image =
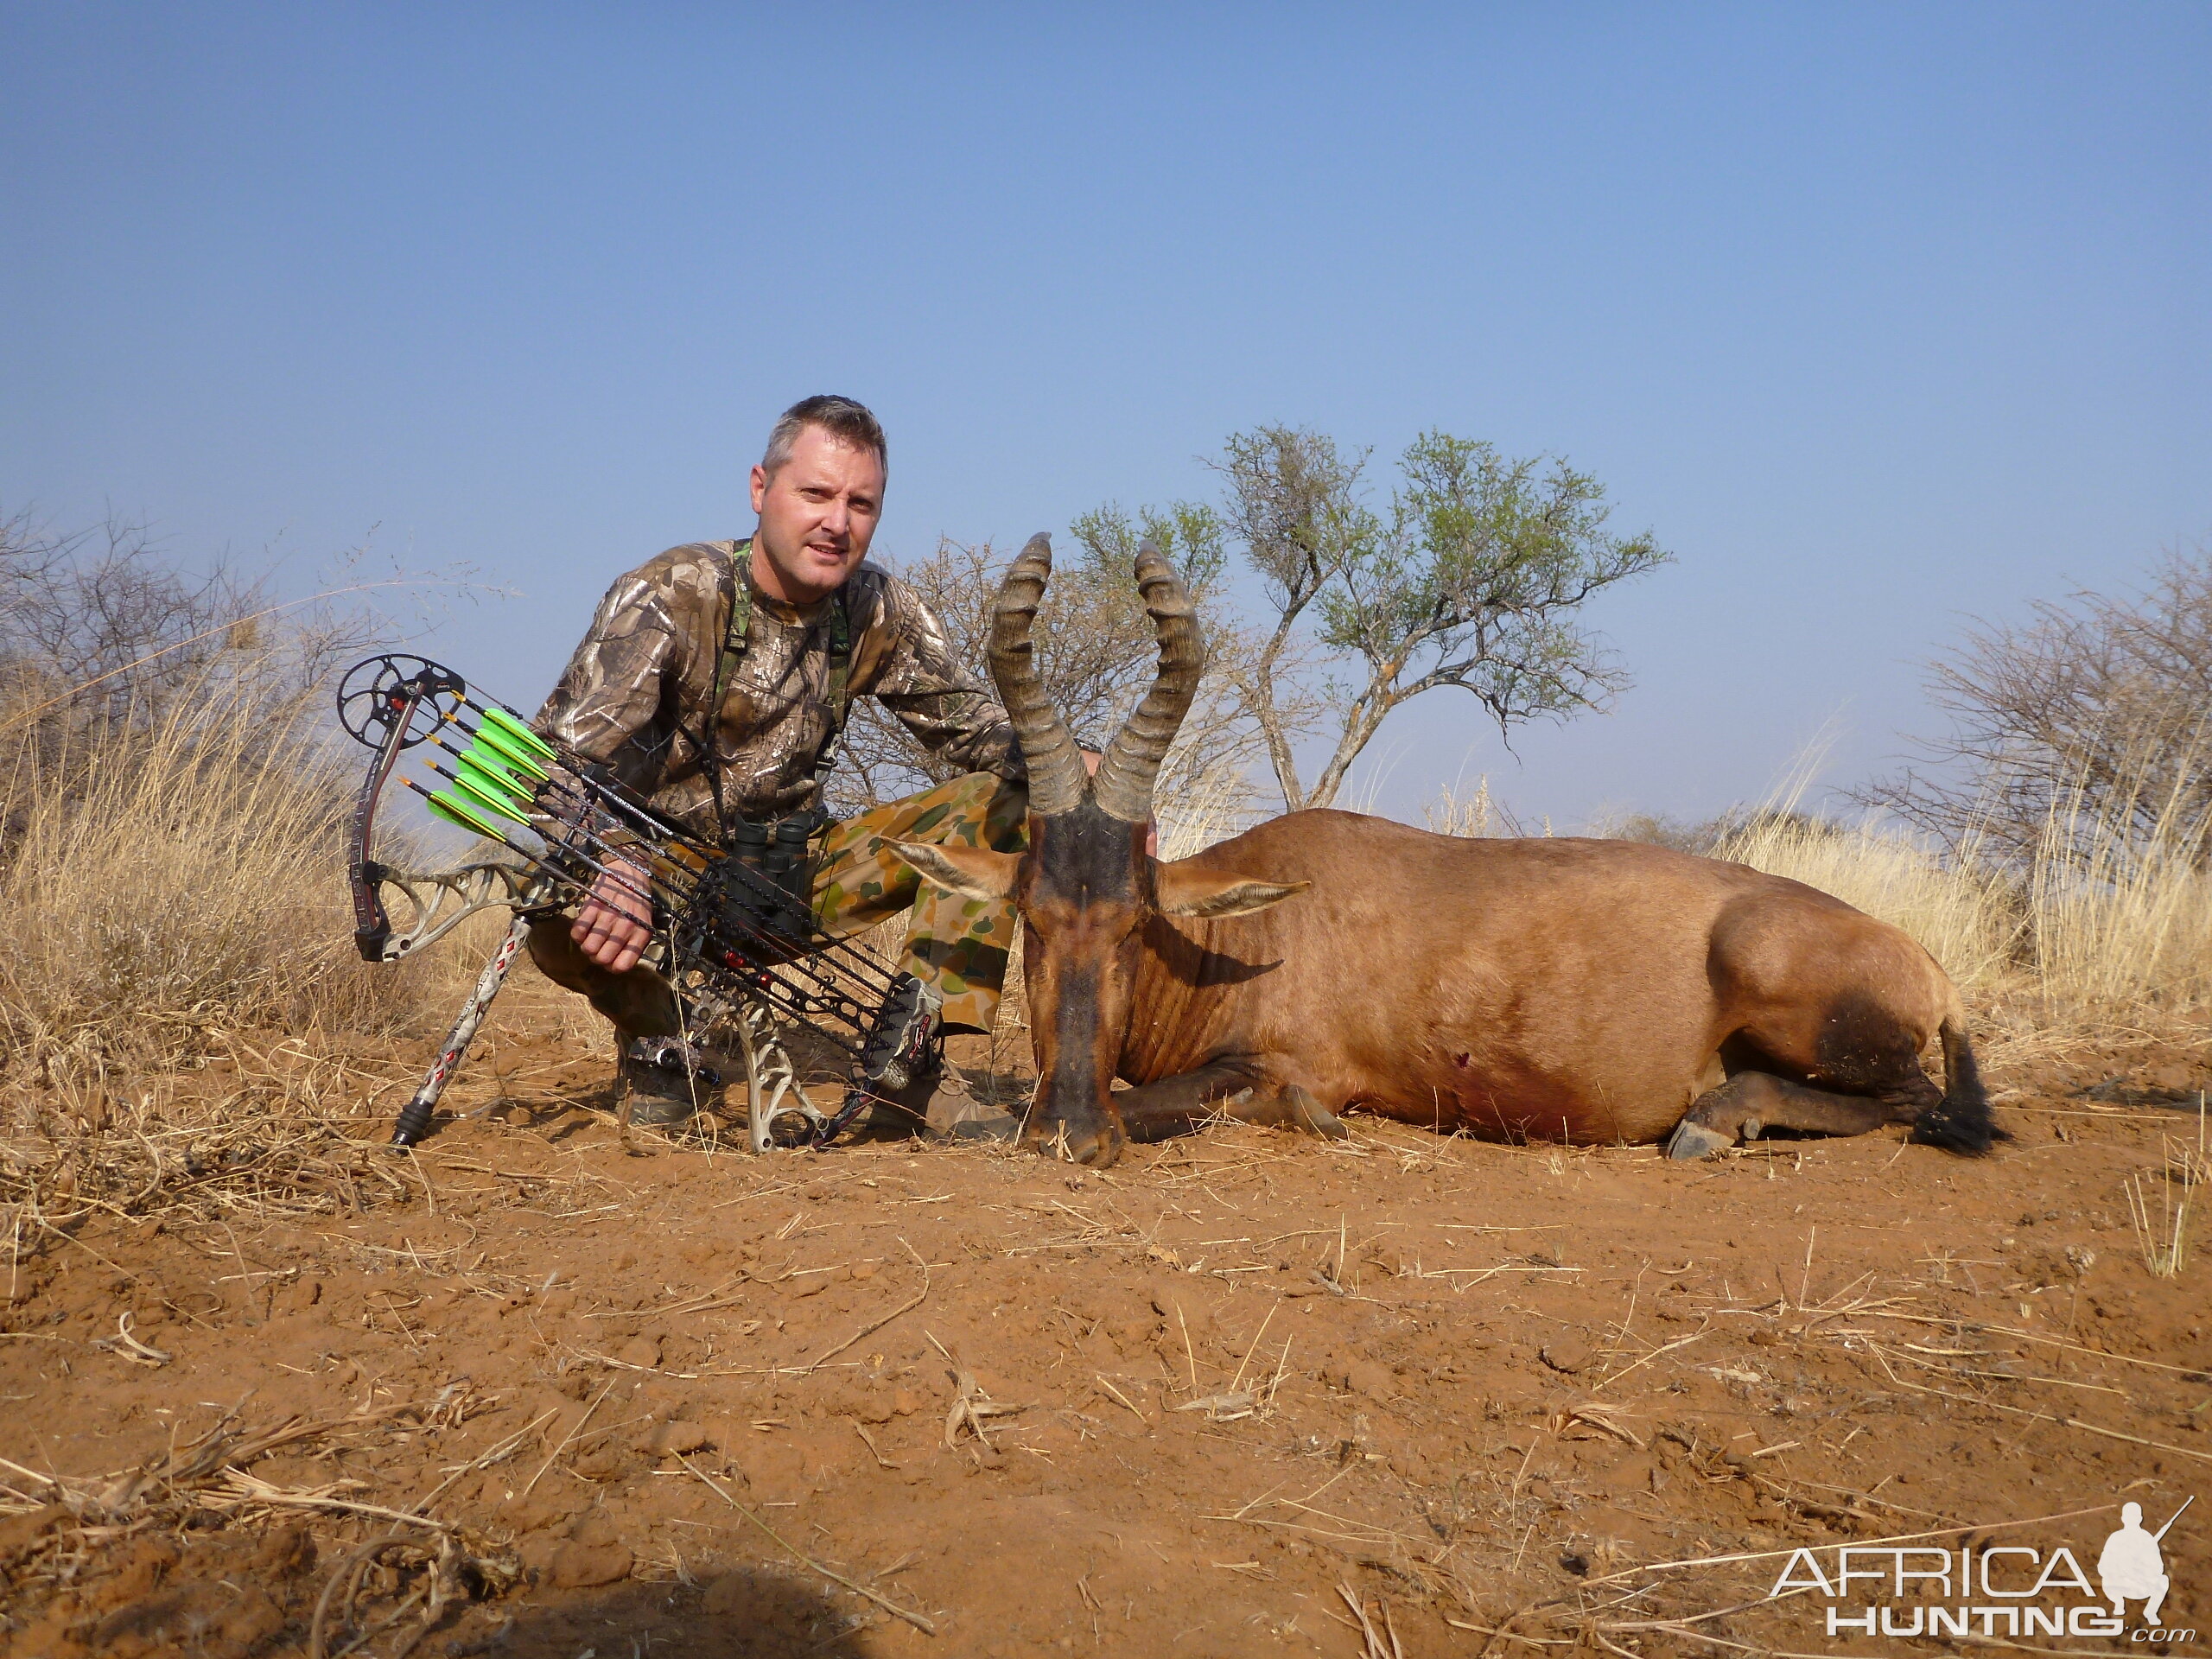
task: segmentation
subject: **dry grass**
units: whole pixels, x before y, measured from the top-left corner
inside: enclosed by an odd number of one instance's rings
[[[2212,1176],[2212,1165],[2207,1162],[2205,1096],[2199,1093],[2197,1132],[2194,1142],[2162,1135],[2162,1168],[2129,1177],[2124,1192],[2138,1247],[2147,1270],[2156,1278],[2177,1277],[2189,1254],[2192,1206],[2196,1189]]]
[[[1495,799],[1486,774],[1479,778],[1473,791],[1465,791],[1459,782],[1441,788],[1435,798],[1423,805],[1424,825],[1435,833],[1465,838],[1484,838],[1520,836],[1526,832],[1513,814]]]
[[[2028,878],[2034,969],[2050,995],[2061,1003],[2149,1016],[2200,1011],[2212,1002],[2212,880],[2204,871],[2209,823],[2178,787],[2146,800],[2147,769],[2131,787],[2097,797],[2077,790],[2052,809]]]
[[[271,664],[232,653],[164,707],[65,728],[16,727],[0,782],[0,924],[12,945],[0,963],[0,1096],[7,1104],[0,1181],[35,1219],[99,1205],[144,1209],[188,1192],[219,1211],[232,1184],[283,1208],[295,1192],[310,1209],[360,1202],[359,1174],[339,1122],[396,1080],[363,1052],[436,1019],[457,960],[372,969],[353,953],[340,838],[356,774],[329,750],[317,719],[322,699]]]
[[[1224,765],[1198,770],[1183,787],[1162,791],[1156,806],[1160,827],[1159,857],[1167,861],[1190,856],[1248,828],[1254,820],[1253,793],[1249,779],[1240,766]]]
[[[2138,1246],[2147,1270],[2156,1278],[2171,1278],[2178,1274],[2188,1250],[2191,1189],[2153,1174],[2129,1177],[2124,1190]]]
[[[388,1032],[407,1022],[411,986],[370,972],[353,954],[339,842],[352,785],[322,742],[313,718],[321,700],[302,694],[271,703],[248,666],[206,679],[149,725],[123,720],[74,734],[59,756],[25,757],[7,779],[0,804],[15,830],[0,876],[0,925],[13,945],[0,972],[0,1023],[15,1053],[40,1061],[67,1052],[171,1063],[197,1051],[207,1031],[278,1028],[289,1033]]]

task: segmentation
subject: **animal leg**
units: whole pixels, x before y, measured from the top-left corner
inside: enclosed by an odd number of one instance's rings
[[[1224,1063],[1122,1091],[1114,1098],[1129,1139],[1141,1142],[1156,1141],[1195,1130],[1213,1116],[1224,1115],[1240,1122],[1297,1131],[1330,1139],[1343,1139],[1350,1132],[1306,1090],[1295,1084],[1281,1084],[1236,1063]]]
[[[1863,1135],[1893,1119],[1893,1109],[1880,1100],[1822,1091],[1764,1071],[1745,1071],[1699,1097],[1678,1124],[1667,1146],[1669,1159],[1699,1159],[1743,1140],[1755,1139],[1764,1128],[1775,1127],[1842,1135]]]
[[[1945,1058],[1945,1086],[1939,1090],[1920,1062],[1923,1033],[1869,995],[1838,995],[1824,1004],[1767,1010],[1732,1039],[1759,1066],[1768,1064],[1783,1074],[1806,1078],[1816,1089],[1872,1098],[1887,1108],[1887,1121],[1909,1123],[1913,1141],[1971,1154],[1986,1152],[1993,1141],[2008,1138],[1993,1122],[1966,1027],[1964,1012],[1953,991],[1937,1030]]]
[[[1329,1140],[1347,1140],[1351,1132],[1339,1118],[1308,1091],[1295,1084],[1284,1084],[1272,1100],[1257,1097],[1246,1107],[1229,1106],[1230,1115],[1239,1121],[1287,1129]]]

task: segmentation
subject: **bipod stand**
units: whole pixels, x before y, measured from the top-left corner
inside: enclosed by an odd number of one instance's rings
[[[396,1151],[414,1147],[431,1135],[435,1107],[505,980],[529,933],[530,917],[517,912],[500,945],[486,964],[441,1050],[414,1096],[399,1113],[390,1145]]]

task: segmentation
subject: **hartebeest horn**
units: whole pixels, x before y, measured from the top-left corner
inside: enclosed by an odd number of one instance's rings
[[[1052,569],[1049,537],[1041,531],[1030,539],[1005,575],[995,603],[988,657],[990,672],[1021,746],[1027,767],[1031,810],[1045,817],[1073,810],[1082,802],[1086,781],[1083,760],[1067,726],[1042,687],[1033,660],[1032,627]]]
[[[1135,577],[1160,645],[1154,683],[1107,747],[1094,780],[1094,798],[1100,810],[1122,821],[1141,824],[1151,817],[1154,786],[1162,762],[1194,697],[1204,667],[1204,644],[1187,589],[1153,543],[1141,543],[1135,562]]]

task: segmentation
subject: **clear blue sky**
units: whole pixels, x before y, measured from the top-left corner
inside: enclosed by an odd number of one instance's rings
[[[2212,533],[2212,9],[2201,5],[942,7],[147,5],[0,4],[0,503],[75,524],[114,507],[153,521],[181,556],[280,542],[309,563],[366,533],[418,566],[465,559],[524,596],[461,616],[438,649],[518,702],[542,694],[608,578],[670,543],[744,531],[743,471],[778,409],[818,389],[868,400],[892,434],[887,551],[1062,528],[1087,506],[1204,493],[1198,455],[1258,422],[1310,423],[1388,456],[1425,426],[1570,457],[1609,485],[1623,529],[1652,529],[1681,562],[1596,613],[1638,683],[1612,715],[1522,734],[1516,763],[1463,702],[1440,695],[1394,717],[1375,747],[1382,807],[1409,814],[1438,779],[1486,772],[1515,805],[1571,823],[1609,802],[1697,814],[1764,790],[1801,742],[1840,710],[1831,780],[1862,776],[1926,716],[1912,666],[1972,613],[2004,615],[2071,581],[2116,584],[2163,548]]]

